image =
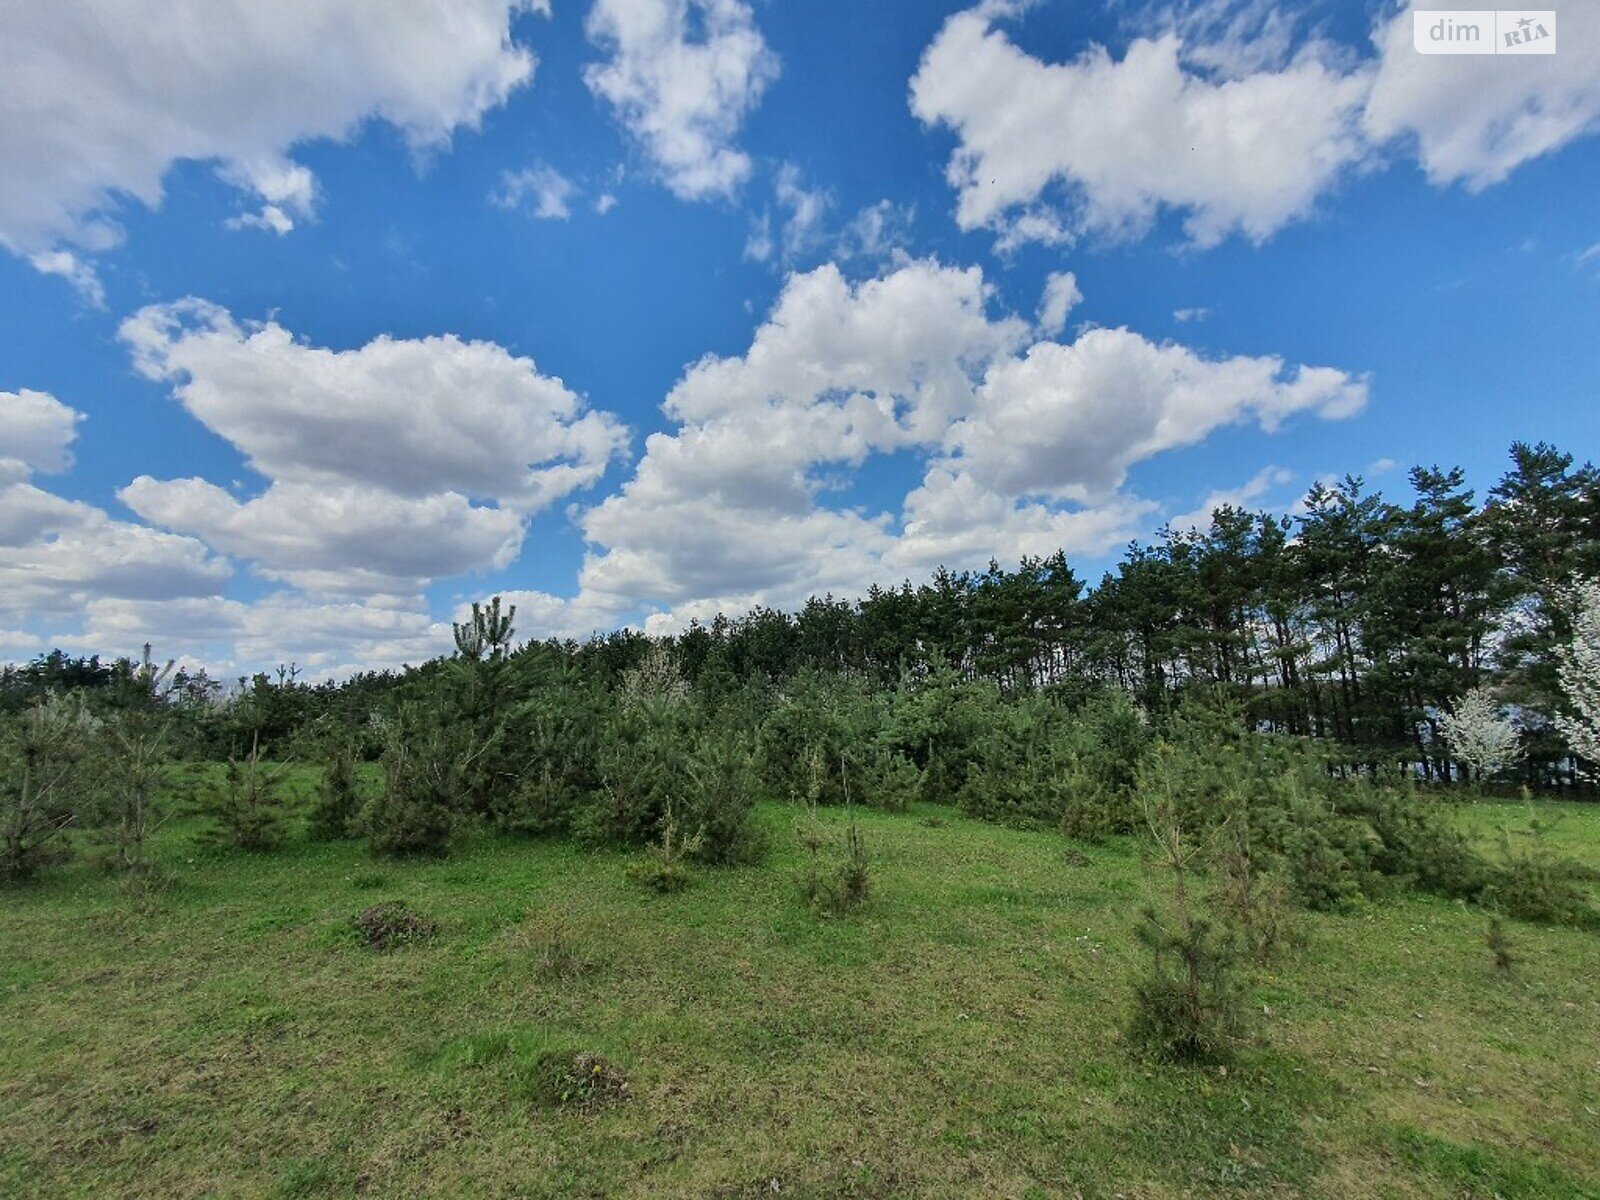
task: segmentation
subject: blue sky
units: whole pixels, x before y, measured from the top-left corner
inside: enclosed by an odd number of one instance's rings
[[[72,2],[0,17],[0,41],[30,66],[0,112],[0,656],[23,658],[50,644],[115,654],[147,641],[225,672],[295,658],[314,674],[418,660],[448,646],[448,621],[462,603],[498,590],[516,595],[525,637],[641,623],[654,630],[754,603],[779,604],[1062,546],[1091,580],[1134,538],[1228,498],[1283,511],[1319,476],[1359,471],[1398,494],[1410,464],[1462,465],[1481,490],[1497,479],[1512,439],[1545,440],[1591,455],[1600,364],[1600,7],[1567,5],[1551,57],[1418,56],[1399,4],[967,4],[609,0],[418,5],[399,18],[367,0],[314,0],[293,17],[245,4]]]

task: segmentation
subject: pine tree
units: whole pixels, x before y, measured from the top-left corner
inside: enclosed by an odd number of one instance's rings
[[[57,839],[79,818],[78,806],[86,781],[82,768],[99,725],[81,702],[81,697],[49,693],[0,729],[0,879],[15,881],[26,879],[56,856]]]
[[[458,780],[470,811],[480,816],[489,817],[513,779],[505,739],[505,709],[512,676],[511,659],[516,605],[502,607],[502,598],[496,594],[487,604],[473,602],[468,620],[452,624],[457,657],[445,667],[455,713],[449,719],[468,742],[457,763]]]
[[[1491,954],[1496,972],[1503,974],[1508,973],[1515,967],[1517,960],[1510,938],[1506,931],[1503,919],[1496,913],[1491,918],[1485,933],[1484,941]]]
[[[1320,732],[1353,745],[1369,741],[1372,709],[1367,702],[1365,678],[1370,660],[1366,642],[1369,611],[1384,535],[1385,511],[1380,497],[1364,493],[1364,480],[1349,475],[1335,486],[1314,485],[1305,499],[1306,514],[1297,518],[1298,552],[1311,635],[1307,673],[1317,693],[1315,701]]]
[[[107,720],[106,736],[101,740],[105,785],[101,794],[100,835],[110,846],[109,866],[133,881],[143,881],[150,873],[149,841],[168,815],[161,801],[160,791],[163,780],[163,769],[171,753],[170,727],[160,715],[138,710],[119,713],[115,720]]]
[[[1555,648],[1571,636],[1566,597],[1580,578],[1600,573],[1600,544],[1588,518],[1595,493],[1600,490],[1600,472],[1587,463],[1575,468],[1573,456],[1545,443],[1516,443],[1511,448],[1512,468],[1492,490],[1484,515],[1491,545],[1513,589],[1516,619],[1508,631],[1500,653],[1517,701],[1544,710],[1554,709],[1561,694],[1556,678]]]
[[[1151,954],[1148,969],[1135,985],[1135,1004],[1128,1031],[1131,1040],[1159,1057],[1179,1062],[1212,1063],[1228,1061],[1245,1029],[1244,990],[1239,974],[1240,950],[1232,929],[1202,908],[1190,893],[1189,874],[1199,848],[1187,838],[1169,790],[1145,799],[1145,824],[1173,881],[1172,900],[1165,913],[1154,904],[1144,908],[1134,933]],[[1166,765],[1158,765],[1156,777],[1160,778]]]
[[[263,851],[276,848],[281,841],[287,810],[281,788],[287,767],[282,764],[270,764],[265,761],[258,734],[252,737],[250,751],[242,758],[230,758],[221,784],[212,787],[202,801],[202,810],[214,823],[206,835],[208,840],[250,851]]]
[[[473,765],[471,753],[454,727],[435,709],[404,708],[396,719],[386,726],[383,755],[384,787],[364,803],[356,827],[365,834],[374,853],[398,857],[444,854],[462,822],[465,803],[464,775]]]
[[[1490,632],[1502,604],[1495,562],[1461,470],[1414,469],[1409,478],[1419,497],[1410,508],[1387,507],[1380,568],[1373,579],[1363,640],[1373,659],[1366,678],[1369,697],[1379,716],[1373,727],[1381,742],[1397,749],[1408,745],[1427,773],[1449,776],[1449,762],[1434,753],[1440,735],[1436,715],[1453,697],[1475,684],[1484,667]]]
[[[327,750],[310,815],[311,834],[315,837],[327,840],[338,840],[353,836],[361,805],[357,760],[354,748],[346,739],[331,744]]]

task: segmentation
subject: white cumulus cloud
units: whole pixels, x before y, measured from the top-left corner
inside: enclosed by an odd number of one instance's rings
[[[23,389],[17,392],[0,392],[0,619],[21,620],[44,614],[73,614],[95,598],[116,597],[151,598],[198,595],[213,591],[232,571],[195,539],[160,532],[112,518],[96,507],[43,490],[30,481],[34,472],[58,473],[72,466],[70,448],[83,415],[46,393]]]
[[[1295,18],[1257,0],[1219,0],[1166,16],[1167,28],[1134,37],[1120,56],[1094,44],[1069,61],[1049,62],[1022,49],[1003,26],[1027,5],[990,2],[952,16],[927,48],[909,89],[911,110],[927,127],[950,130],[958,141],[945,173],[957,196],[956,221],[963,230],[990,229],[1002,253],[1029,242],[1060,245],[1089,234],[1111,239],[1143,235],[1164,212],[1180,216],[1191,244],[1204,248],[1236,235],[1260,244],[1290,223],[1308,218],[1347,175],[1380,168],[1388,157],[1415,155],[1430,181],[1479,189],[1498,182],[1522,164],[1600,130],[1600,5],[1571,5],[1559,11],[1560,53],[1546,57],[1418,55],[1413,44],[1413,2],[1379,16],[1367,45],[1338,47],[1318,38],[1295,40]]]
[[[1223,426],[1251,422],[1273,432],[1290,416],[1306,411],[1330,420],[1355,415],[1367,402],[1367,383],[1333,368],[1291,367],[1275,356],[1206,359],[1184,346],[1154,343],[1128,329],[1088,329],[1074,343],[1040,342],[1023,356],[997,365],[985,378],[974,414],[953,425],[945,443],[974,477],[1002,493],[1047,495],[1089,501],[1120,487],[1130,466],[1166,451],[1196,444]]]
[[[227,676],[279,664],[296,663],[308,679],[349,676],[357,671],[419,663],[452,650],[451,629],[415,605],[372,601],[315,599],[281,592],[249,603],[216,595],[172,600],[106,599],[88,605],[80,634],[53,638],[52,643],[96,652],[137,655],[143,644],[152,643],[158,652],[182,651],[186,659],[199,659],[216,675]]]
[[[120,237],[119,212],[128,199],[157,208],[168,169],[181,159],[215,162],[222,177],[261,202],[260,211],[235,218],[237,224],[282,231],[314,210],[315,180],[290,154],[299,143],[318,138],[346,139],[369,119],[387,121],[420,153],[443,147],[457,129],[470,128],[533,76],[535,57],[511,37],[511,21],[523,10],[547,11],[545,0],[311,0],[266,5],[241,0],[55,0],[47,4],[0,4],[0,41],[8,64],[0,97],[0,245],[29,256],[68,243],[89,251],[106,248]]]
[[[1072,62],[1048,63],[1022,51],[996,24],[996,10],[981,7],[952,17],[930,45],[911,84],[911,111],[927,125],[950,127],[960,140],[946,173],[958,196],[957,222],[964,229],[993,228],[1014,241],[1061,242],[1087,230],[1114,237],[1141,234],[1164,208],[1181,212],[1192,241],[1207,247],[1237,232],[1258,242],[1312,210],[1315,200],[1363,153],[1358,121],[1367,83],[1325,62],[1313,47],[1279,68],[1218,80],[1185,67],[1177,34],[1135,39],[1120,60],[1094,46]]]
[[[1127,330],[1090,329],[1073,342],[1037,341],[1030,323],[994,310],[993,292],[980,271],[919,260],[853,284],[832,264],[791,277],[743,355],[704,358],[690,366],[662,404],[675,429],[651,435],[631,480],[578,518],[589,545],[576,598],[543,603],[546,620],[570,627],[572,614],[646,614],[646,628],[673,628],[690,618],[757,605],[796,606],[812,593],[858,594],[873,583],[923,575],[937,564],[964,567],[1031,554],[1103,552],[1137,534],[1158,506],[1120,489],[1129,467],[1170,449],[1194,444],[1224,425],[1251,422],[1271,431],[1298,412],[1335,420],[1358,411],[1366,399],[1366,383],[1331,368],[1293,367],[1274,357],[1207,359],[1184,347],[1157,344]],[[911,455],[922,476],[897,502],[854,503],[848,495],[869,459]],[[1058,307],[1076,288],[1061,277],[1052,288]]]
[[[1546,56],[1465,56],[1417,54],[1413,42],[1413,2],[1406,5],[1374,33],[1381,61],[1363,117],[1368,136],[1378,143],[1398,138],[1408,141],[1429,179],[1438,185],[1460,183],[1474,191],[1499,182],[1519,166],[1600,129],[1600,5],[1590,2],[1558,6],[1558,53]]]
[[[274,480],[313,483],[360,483],[414,498],[451,490],[532,511],[596,480],[623,446],[626,429],[610,414],[590,410],[561,380],[541,374],[533,361],[489,342],[467,341],[450,334],[408,340],[381,336],[356,349],[341,351],[307,345],[275,322],[240,323],[221,307],[191,299],[142,309],[124,322],[119,333],[145,377],[168,382],[188,413],[240,449],[255,470]]]
[[[141,374],[167,383],[188,413],[235,446],[270,484],[260,495],[242,502],[208,481],[135,479],[120,497],[144,518],[255,562],[262,573],[312,590],[404,592],[432,579],[507,563],[518,552],[527,517],[596,480],[625,448],[627,430],[610,414],[591,410],[566,385],[494,343],[466,341],[451,335],[414,339],[376,338],[359,348],[341,351],[306,345],[275,322],[241,324],[220,307],[193,299],[139,310],[120,329]]]
[[[13,470],[53,473],[66,470],[72,463],[70,447],[77,435],[77,426],[84,416],[50,394],[23,388],[16,392],[0,392],[0,462],[11,461]]]
[[[162,481],[141,475],[117,493],[120,500],[147,522],[197,536],[216,550],[260,564],[262,574],[315,592],[402,593],[423,581],[509,564],[521,547],[524,525],[522,517],[513,510],[477,505],[455,492],[408,499],[376,488],[274,482],[258,497],[241,502],[220,487],[199,478]]]
[[[586,22],[588,37],[610,57],[585,69],[584,80],[642,147],[657,174],[675,195],[688,200],[730,196],[750,174],[751,161],[734,143],[743,121],[778,74],[778,61],[756,27],[750,6],[741,0],[596,0]]]

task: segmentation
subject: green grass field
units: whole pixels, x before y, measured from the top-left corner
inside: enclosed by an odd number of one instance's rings
[[[628,854],[481,837],[440,863],[376,863],[357,845],[299,845],[262,857],[197,850],[183,827],[168,826],[161,850],[174,882],[143,908],[89,866],[71,866],[0,900],[0,1196],[874,1197],[1600,1197],[1600,936],[1509,922],[1520,963],[1508,977],[1492,971],[1482,911],[1411,895],[1341,915],[1300,915],[1300,947],[1253,977],[1259,1041],[1228,1071],[1156,1065],[1131,1055],[1120,1032],[1139,955],[1130,930],[1151,880],[1132,841],[1085,849],[1087,864],[1072,865],[1061,837],[982,825],[945,810],[862,817],[875,872],[868,909],[848,919],[816,919],[798,898],[794,813],[774,805],[760,811],[774,846],[763,866],[702,872],[689,891],[657,897],[627,879]],[[537,1086],[539,1056],[548,1049],[599,1051],[630,1074],[627,1100],[589,1113],[550,1105]],[[377,955],[352,933],[358,911],[393,898],[439,920],[436,938]],[[1600,868],[1600,807],[1569,806],[1551,838],[1564,852]],[[1500,823],[1526,824],[1519,805],[1478,805],[1458,816],[1487,841]],[[588,970],[552,971],[545,952],[555,928]]]

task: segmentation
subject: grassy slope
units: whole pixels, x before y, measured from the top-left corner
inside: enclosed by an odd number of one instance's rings
[[[897,1196],[1600,1196],[1600,937],[1512,924],[1522,963],[1510,979],[1491,973],[1481,912],[1414,897],[1344,915],[1302,918],[1303,948],[1257,978],[1263,1044],[1229,1073],[1163,1068],[1131,1059],[1118,1034],[1136,954],[1129,930],[1146,882],[1133,845],[1090,848],[1088,866],[1068,866],[1059,837],[993,828],[944,813],[864,817],[878,890],[868,912],[851,920],[817,921],[798,904],[791,814],[767,808],[775,852],[765,867],[709,873],[686,894],[650,897],[625,879],[626,855],[481,839],[441,864],[376,865],[356,846],[297,847],[269,857],[195,853],[179,829],[167,834],[178,883],[145,913],[84,867],[0,899],[0,1195],[37,1196]],[[530,1065],[546,1046],[601,1050],[632,1073],[632,1099],[592,1116],[541,1108],[527,1098]],[[346,932],[359,908],[397,897],[441,920],[436,941],[375,956]],[[558,918],[595,969],[571,982],[540,978],[537,933]],[[1564,849],[1600,867],[1600,808],[1573,809],[1557,832]],[[1481,831],[1520,809],[1464,814]]]

